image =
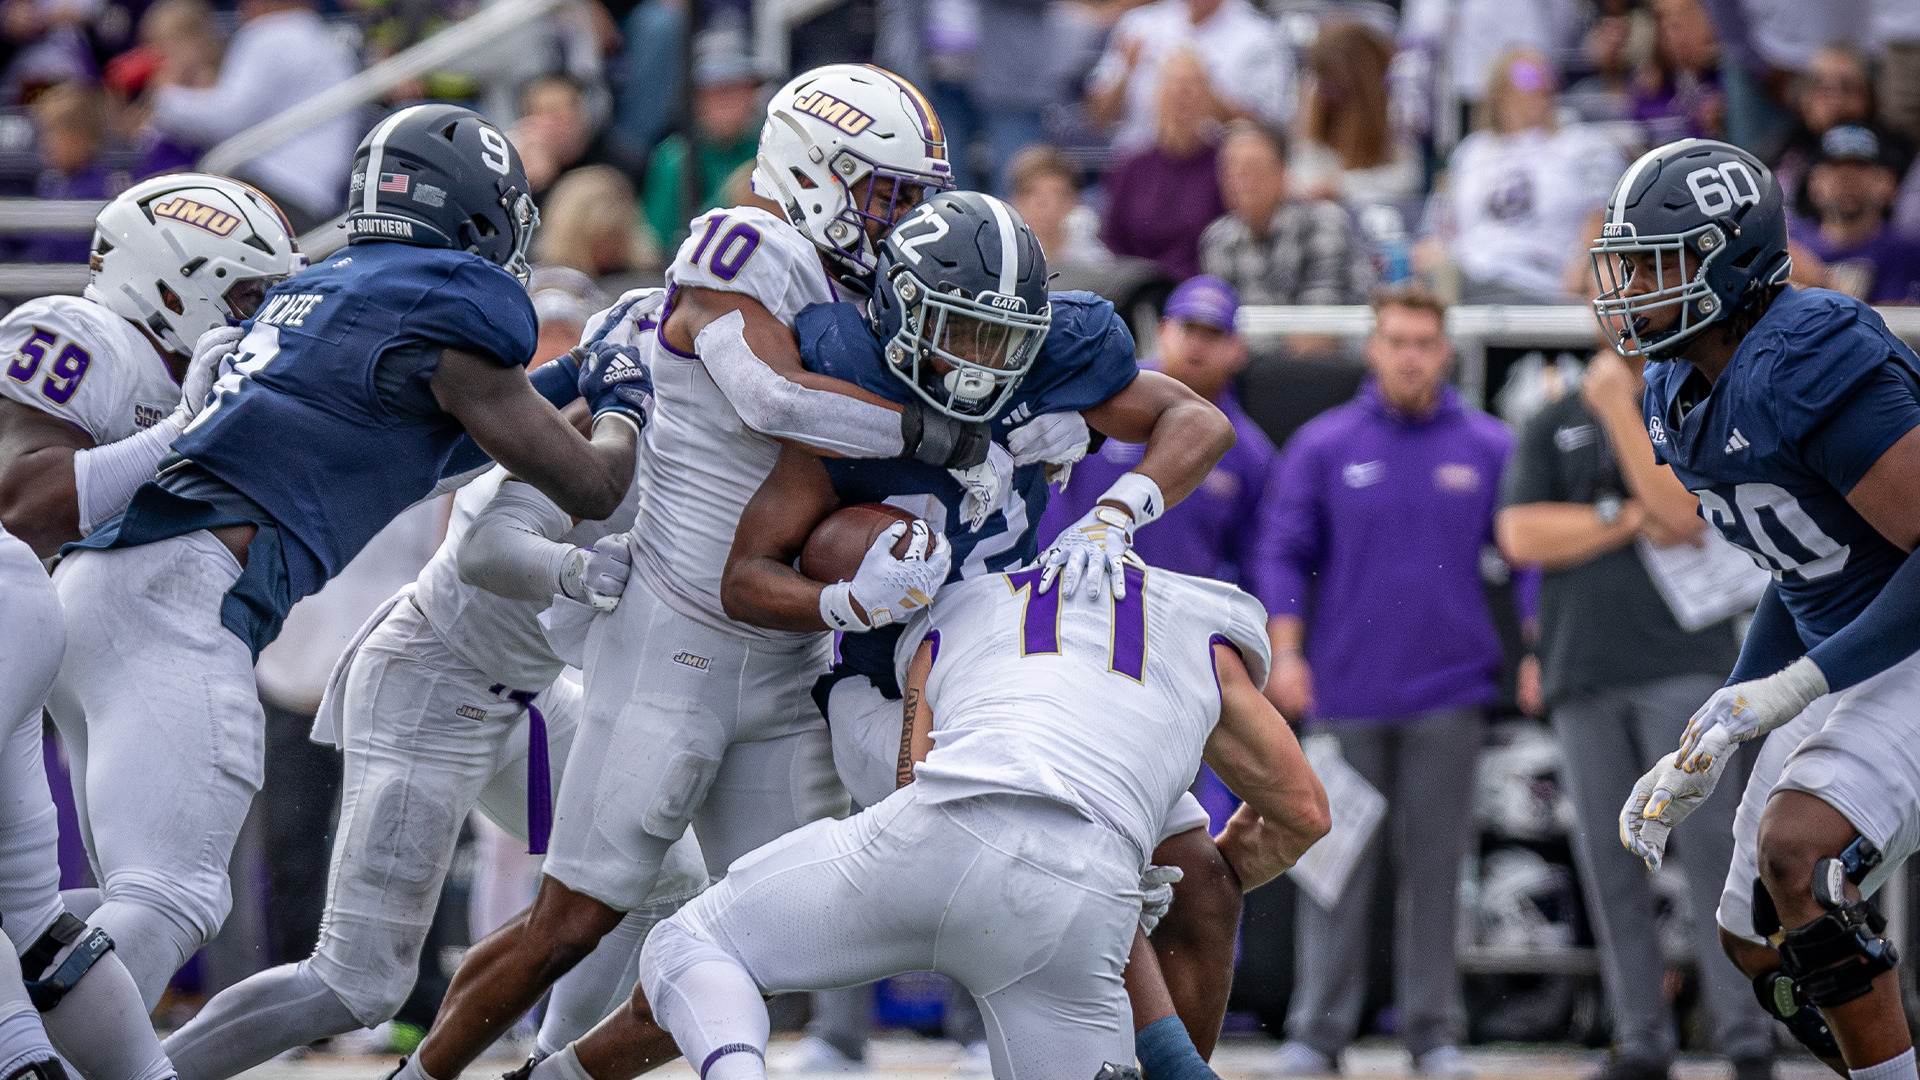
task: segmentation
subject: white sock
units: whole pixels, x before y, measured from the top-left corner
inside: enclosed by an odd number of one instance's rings
[[[535,1054],[552,1055],[582,1036],[631,997],[637,974],[638,956],[649,932],[659,920],[658,914],[644,908],[627,914],[613,931],[604,936],[588,956],[554,984],[535,1045]]]
[[[419,1061],[417,1052],[406,1058],[399,1070],[391,1080],[435,1080],[431,1075],[425,1072]]]
[[[574,1047],[571,1043],[558,1051],[553,1053],[538,1064],[531,1073],[530,1080],[593,1080],[578,1060]]]
[[[115,941],[115,953],[133,979],[148,1013],[155,1008],[174,974],[205,942],[200,935],[157,907],[125,900],[108,899],[88,919],[88,926],[105,928]]]
[[[769,1019],[759,990],[740,963],[716,950],[716,958],[698,960],[680,970],[674,978],[650,989],[660,991],[653,1002],[656,1019],[673,1034],[688,1062],[704,1080],[760,1080],[765,1077],[764,1048],[769,1036]]]
[[[176,1072],[160,1045],[135,983],[114,952],[108,952],[76,983],[55,1008],[41,1016],[48,1036],[62,1055],[84,1076],[126,1080],[165,1080]],[[55,968],[74,947],[70,946],[55,956]]]
[[[289,1049],[357,1029],[362,1026],[335,993],[312,970],[308,960],[259,972],[217,994],[194,1018],[168,1038],[164,1047],[183,1080],[224,1080],[260,1064]]]
[[[1848,1070],[1851,1080],[1912,1080],[1916,1075],[1916,1058],[1914,1049],[1910,1047],[1907,1051],[1883,1062],[1862,1068]]]

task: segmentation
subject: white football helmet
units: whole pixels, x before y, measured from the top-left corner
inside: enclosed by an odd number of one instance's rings
[[[774,95],[760,139],[753,184],[755,192],[782,205],[787,219],[839,267],[860,279],[871,275],[877,264],[875,245],[866,228],[867,222],[880,222],[884,236],[908,187],[918,189],[915,199],[953,186],[942,125],[927,98],[909,82],[879,67],[857,64],[835,64],[815,68],[796,77]],[[853,189],[868,177],[891,179],[895,185],[886,217],[870,214]]]
[[[97,218],[90,259],[91,277],[83,295],[146,329],[167,351],[190,356],[201,333],[251,317],[273,284],[307,267],[283,215],[267,196],[242,182],[207,174],[183,173],[159,176],[136,185],[111,202]]]

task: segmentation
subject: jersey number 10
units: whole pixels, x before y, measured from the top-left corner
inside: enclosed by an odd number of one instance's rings
[[[1144,597],[1145,570],[1129,562],[1123,569],[1126,591],[1126,598],[1111,600],[1112,627],[1109,650],[1109,670],[1137,681],[1143,681],[1147,644],[1147,618]],[[1043,594],[1038,586],[1045,567],[1036,567],[1006,575],[1009,586],[1017,593],[1025,591],[1021,636],[1023,656],[1061,653],[1060,623],[1063,588],[1059,584]]]

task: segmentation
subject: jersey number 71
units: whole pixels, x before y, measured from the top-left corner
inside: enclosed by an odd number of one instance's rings
[[[1143,681],[1147,644],[1147,619],[1144,594],[1145,569],[1130,562],[1123,567],[1126,586],[1126,598],[1110,600],[1112,625],[1109,648],[1109,670],[1137,681]],[[1043,567],[1034,567],[1023,571],[1007,574],[1006,579],[1015,593],[1025,592],[1021,635],[1022,656],[1061,653],[1060,624],[1063,589],[1058,586],[1044,593],[1038,590]]]

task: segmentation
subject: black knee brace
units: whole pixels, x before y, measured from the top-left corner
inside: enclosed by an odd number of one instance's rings
[[[1870,991],[1872,980],[1897,965],[1898,953],[1892,942],[1881,936],[1887,923],[1869,901],[1844,901],[1808,925],[1784,932],[1779,948],[1783,970],[1809,1003],[1819,1008],[1856,1000]]]
[[[1825,1060],[1840,1060],[1841,1054],[1831,1030],[1819,1012],[1797,991],[1793,979],[1777,969],[1762,973],[1753,980],[1753,988],[1764,1010],[1782,1022],[1793,1036],[1816,1057]]]
[[[39,976],[27,979],[26,986],[31,1002],[42,1013],[52,1010],[92,967],[114,947],[111,936],[102,928],[87,929],[86,923],[70,913],[64,912],[20,959],[24,973]],[[77,941],[77,945],[51,974],[46,971],[61,950]]]

